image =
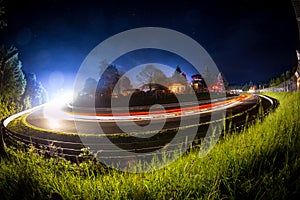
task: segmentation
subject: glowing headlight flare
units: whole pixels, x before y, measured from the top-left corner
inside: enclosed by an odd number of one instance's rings
[[[63,110],[65,106],[73,100],[73,93],[70,91],[67,92],[66,91],[63,95],[59,96],[50,102],[46,104],[46,105],[43,110],[44,118],[47,118],[49,121],[49,125],[52,123],[57,125],[51,125],[54,126],[58,125],[57,122],[58,120],[69,119],[70,119],[70,114],[68,114]]]
[[[73,92],[71,91],[67,91],[62,94],[59,93],[55,96],[57,97],[55,98],[51,101],[48,103],[52,103],[58,105],[63,105],[72,101],[73,99]]]
[[[59,120],[52,119],[48,119],[48,125],[50,129],[55,129],[60,128],[60,124]]]

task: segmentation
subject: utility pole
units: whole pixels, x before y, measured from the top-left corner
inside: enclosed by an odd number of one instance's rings
[[[295,13],[298,26],[299,34],[299,38],[300,40],[300,0],[292,0],[292,1],[294,8]],[[297,69],[295,73],[296,79],[296,84],[295,82],[296,87],[296,90],[299,91],[300,89],[300,54],[298,50],[297,49],[298,64]],[[299,39],[298,41],[298,45],[297,43],[298,49],[300,45],[300,41]]]

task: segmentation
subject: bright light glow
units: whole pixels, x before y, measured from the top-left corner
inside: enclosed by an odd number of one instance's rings
[[[249,89],[248,93],[254,93],[256,90],[257,89],[253,86]]]
[[[49,121],[48,123],[50,128],[58,128],[59,126],[59,121],[62,120],[66,119],[70,119],[70,115],[66,112],[64,110],[67,106],[67,104],[71,102],[73,98],[73,94],[71,91],[67,91],[65,92],[50,102],[46,104],[43,110],[44,118],[48,119]]]
[[[59,120],[51,119],[52,118],[48,119],[48,126],[52,129],[56,129],[60,127],[60,123]]]
[[[54,96],[57,96],[49,103],[61,104],[65,104],[71,102],[73,99],[73,92],[71,90],[65,91],[62,89],[61,91],[57,92],[58,93]]]

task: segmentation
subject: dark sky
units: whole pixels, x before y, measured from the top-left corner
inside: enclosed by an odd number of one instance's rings
[[[295,50],[298,44],[298,32],[294,13],[291,2],[287,0],[226,0],[216,1],[212,0],[206,1],[153,1],[119,2],[114,0],[104,1],[65,1],[61,0],[26,1],[4,0],[6,13],[3,17],[7,22],[8,26],[0,31],[0,41],[8,46],[13,45],[19,49],[19,55],[25,71],[36,73],[38,78],[50,92],[60,88],[72,88],[71,84],[80,65],[88,53],[98,44],[109,37],[122,31],[134,28],[151,26],[169,28],[183,33],[191,37],[204,47],[218,66],[219,70],[223,72],[229,83],[238,83],[250,81],[262,81],[278,75],[295,65],[296,60]]]

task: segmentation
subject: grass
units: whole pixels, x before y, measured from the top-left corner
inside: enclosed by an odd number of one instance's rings
[[[47,199],[61,197],[65,199],[296,199],[300,194],[300,93],[268,93],[266,94],[279,100],[280,106],[266,118],[239,133],[226,134],[209,153],[207,156],[202,157],[198,149],[193,149],[175,162],[164,168],[147,173],[135,174],[120,172],[112,169],[108,169],[99,164],[89,161],[78,164],[74,164],[59,157],[45,158],[35,153],[34,147],[25,152],[20,148],[10,147],[6,149],[10,159],[2,159],[0,165],[0,191],[2,199]]]

